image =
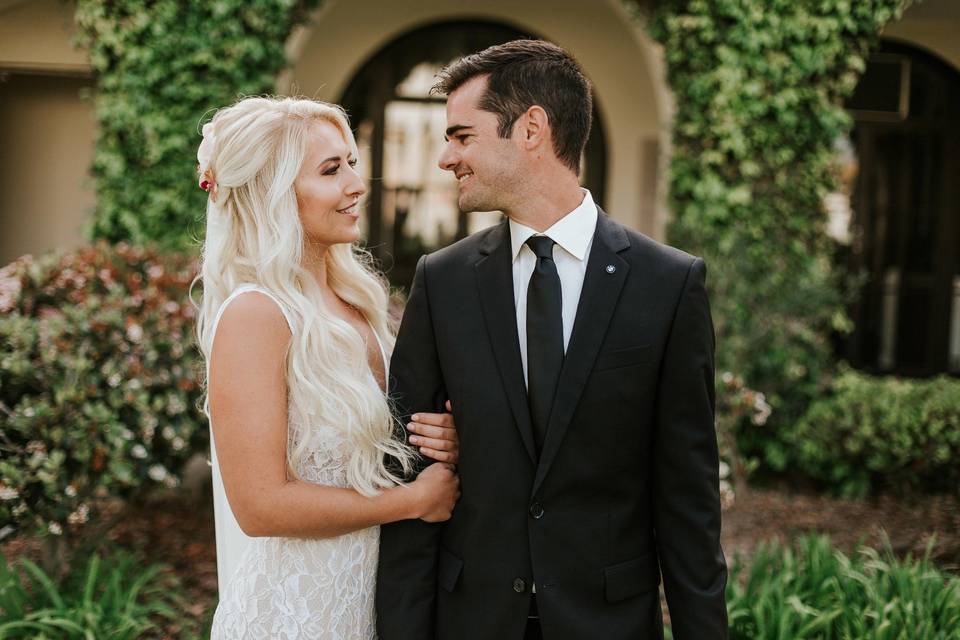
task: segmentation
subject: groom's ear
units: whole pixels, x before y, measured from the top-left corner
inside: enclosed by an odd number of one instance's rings
[[[544,109],[537,105],[531,105],[517,120],[514,130],[515,135],[519,133],[519,140],[525,150],[533,151],[545,144],[550,144],[550,126],[548,117]]]

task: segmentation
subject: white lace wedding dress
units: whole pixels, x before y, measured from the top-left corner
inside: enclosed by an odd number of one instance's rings
[[[330,539],[303,539],[276,537],[248,538],[240,529],[226,499],[211,430],[211,444],[220,600],[214,617],[210,640],[274,639],[369,640],[376,638],[374,600],[380,527],[372,527]],[[346,487],[346,444],[337,431],[331,429],[311,432],[310,454],[297,470],[304,480],[329,486]],[[274,299],[290,323],[287,311],[267,290],[245,284],[233,292],[222,305],[214,324],[214,332],[225,307],[242,292],[257,291]],[[387,359],[378,335],[379,346],[387,371]],[[299,430],[290,425],[290,434],[298,434]]]

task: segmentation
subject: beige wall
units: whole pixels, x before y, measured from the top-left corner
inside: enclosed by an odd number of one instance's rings
[[[656,173],[659,157],[652,149],[663,148],[667,132],[669,97],[661,71],[660,54],[641,29],[625,12],[619,0],[526,0],[489,0],[482,2],[463,0],[420,0],[416,2],[397,2],[393,0],[329,0],[314,16],[313,24],[293,35],[287,48],[295,66],[279,83],[279,91],[293,91],[331,101],[337,100],[361,65],[382,47],[409,30],[434,22],[457,19],[480,19],[500,21],[562,45],[578,58],[594,85],[607,137],[607,208],[614,217],[654,237],[662,237],[665,215]]]
[[[81,229],[94,205],[94,195],[88,178],[95,133],[91,105],[80,98],[81,89],[92,85],[89,67],[84,53],[72,47],[74,2],[58,0],[0,0],[0,173],[0,266],[24,253],[38,253],[79,244],[83,238]]]
[[[902,42],[918,47],[936,55],[949,63],[960,71],[960,0],[924,0],[915,3],[906,11],[900,20],[889,25],[883,32],[884,38]]]
[[[94,130],[90,105],[79,98],[79,90],[90,83],[84,79],[47,76],[29,76],[12,74],[0,83],[0,140],[3,144],[0,159],[0,266],[25,253],[41,253],[55,248],[74,246],[82,241],[81,229],[94,204],[94,196],[87,176],[93,150]]]
[[[0,70],[29,70],[78,74],[83,75],[89,73],[89,66],[85,54],[73,47],[72,42],[75,31],[73,24],[74,3],[61,0],[0,0]]]

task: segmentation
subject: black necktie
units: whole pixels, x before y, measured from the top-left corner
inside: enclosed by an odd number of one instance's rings
[[[526,317],[527,345],[528,397],[538,454],[542,449],[564,356],[562,317],[562,297],[560,280],[553,257],[554,241],[547,236],[532,236],[525,241],[537,257],[537,262],[528,284]]]

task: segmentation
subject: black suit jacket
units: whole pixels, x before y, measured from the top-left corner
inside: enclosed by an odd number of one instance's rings
[[[391,390],[404,423],[414,411],[440,411],[449,397],[461,440],[460,472],[462,495],[450,521],[435,526],[413,519],[382,527],[377,594],[378,633],[381,640],[521,640],[534,584],[545,639],[637,640],[663,637],[658,588],[662,575],[676,640],[712,640],[728,636],[724,592],[727,572],[721,548],[717,445],[714,426],[714,335],[705,289],[705,262],[619,225],[601,212],[542,453],[536,456],[520,356],[513,291],[509,225],[505,222],[420,259],[392,358]]]

